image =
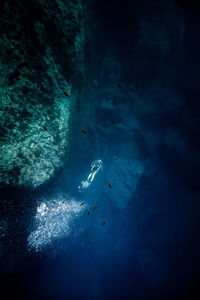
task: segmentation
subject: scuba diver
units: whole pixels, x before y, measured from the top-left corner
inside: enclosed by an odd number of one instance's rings
[[[81,190],[86,188],[91,184],[94,179],[95,176],[102,167],[103,163],[100,159],[98,160],[96,160],[92,162],[91,167],[91,171],[86,180],[81,182],[81,186],[78,186],[79,192],[81,192]]]

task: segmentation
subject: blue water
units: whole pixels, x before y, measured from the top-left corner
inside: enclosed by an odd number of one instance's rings
[[[57,172],[52,180],[35,191],[6,188],[2,190],[2,198],[12,205],[12,209],[2,206],[9,219],[9,234],[11,241],[7,241],[7,258],[2,267],[2,290],[13,297],[20,295],[20,299],[82,299],[195,299],[194,294],[198,291],[200,262],[199,258],[200,246],[199,237],[200,213],[199,190],[199,169],[200,165],[199,148],[199,111],[200,107],[199,70],[199,54],[200,46],[198,36],[200,23],[192,6],[183,6],[185,17],[184,37],[176,53],[176,42],[169,53],[169,61],[163,63],[159,49],[146,53],[144,47],[139,48],[135,62],[133,49],[136,45],[138,26],[134,27],[134,19],[129,10],[134,8],[130,1],[114,6],[103,1],[101,4],[96,3],[98,31],[93,47],[100,59],[92,65],[93,55],[89,55],[92,41],[86,50],[88,78],[85,82],[85,90],[80,100],[83,113],[77,112],[80,122],[75,122],[71,132],[73,146],[70,152],[70,160]],[[86,202],[81,213],[76,216],[72,214],[69,233],[60,235],[38,251],[27,245],[28,236],[37,228],[36,219],[37,206],[42,202],[59,199],[61,194],[66,202],[73,198],[77,202]],[[91,185],[80,194],[77,188],[81,181],[86,179],[90,171],[90,164],[96,159],[102,159],[104,168],[99,171]],[[101,105],[103,99],[111,99],[109,108]],[[136,18],[140,18],[142,8],[138,5]],[[82,124],[86,125],[87,135],[81,133]],[[105,49],[108,42],[112,50],[111,55]],[[141,59],[144,65],[141,71],[138,63]],[[122,86],[122,90],[115,85],[116,79]],[[189,66],[184,60],[189,56],[191,62]],[[104,62],[108,54],[107,70]],[[127,20],[122,14],[127,11]],[[108,187],[107,183],[111,183],[112,189]],[[107,224],[101,225],[105,219]],[[92,209],[97,204],[96,211]],[[112,159],[116,154],[117,160]],[[86,212],[90,208],[90,215]]]

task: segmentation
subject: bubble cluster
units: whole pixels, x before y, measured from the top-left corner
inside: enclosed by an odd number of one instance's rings
[[[83,212],[84,208],[80,207],[80,202],[73,199],[67,196],[63,196],[58,195],[58,198],[49,200],[47,199],[40,203],[36,211],[35,220],[34,224],[35,228],[30,234],[28,238],[28,246],[33,249],[37,251],[42,249],[56,240],[62,237],[68,236],[72,231],[72,225],[74,218],[78,217]]]

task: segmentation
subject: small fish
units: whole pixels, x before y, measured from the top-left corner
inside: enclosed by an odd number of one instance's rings
[[[105,219],[102,224],[103,225],[105,225],[106,221]]]
[[[168,36],[170,37],[168,38],[170,38],[174,37],[173,36],[170,32]]]
[[[122,86],[121,85],[117,80],[116,84],[118,87],[118,88],[122,89]]]
[[[94,209],[95,210],[97,206],[95,204]]]
[[[47,131],[47,128],[44,126],[41,127],[45,128],[43,129]]]
[[[82,133],[87,134],[87,132],[83,129],[81,129],[81,131]]]
[[[90,210],[88,208],[88,217],[90,214]]]
[[[156,172],[153,174],[156,176],[158,176],[158,173]]]
[[[84,202],[83,202],[79,205],[82,206],[86,203]]]
[[[107,183],[108,187],[111,188],[112,188],[111,184],[109,183]]]
[[[65,91],[64,90],[64,94],[66,97],[70,97],[70,95]]]
[[[117,156],[113,156],[114,160],[117,160]]]

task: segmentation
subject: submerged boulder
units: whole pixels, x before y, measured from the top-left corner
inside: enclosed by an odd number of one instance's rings
[[[0,37],[1,48],[0,53],[0,67],[1,71],[0,86],[0,131],[1,135],[0,156],[0,185],[9,184],[23,186],[36,187],[48,180],[63,163],[63,159],[68,145],[68,139],[69,117],[73,106],[76,102],[77,93],[74,88],[73,80],[84,72],[83,63],[84,30],[83,25],[83,5],[82,0],[72,1],[38,1],[4,1],[1,6]]]

